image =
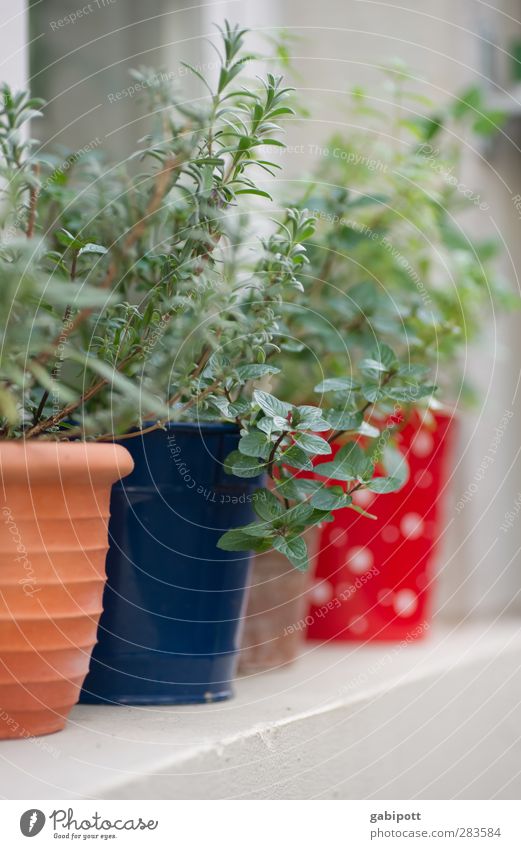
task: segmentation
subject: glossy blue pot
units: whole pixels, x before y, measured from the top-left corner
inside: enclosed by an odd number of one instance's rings
[[[135,462],[134,472],[113,487],[109,531],[110,547],[107,559],[107,579],[97,641],[80,699],[83,703],[166,704],[209,702],[231,697],[238,648],[239,630],[244,609],[251,557],[240,552],[224,552],[216,547],[222,532],[252,521],[252,496],[259,480],[242,480],[225,474],[222,461],[238,445],[239,433],[232,424],[178,424],[124,441]]]

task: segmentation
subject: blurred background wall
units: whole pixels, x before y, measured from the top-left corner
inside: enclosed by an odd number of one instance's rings
[[[28,30],[28,12],[25,0],[13,0],[8,11],[6,10],[0,25],[0,66],[2,78],[15,87],[22,87],[26,85],[29,69]]]
[[[491,101],[499,101],[512,114],[505,129],[484,148],[465,140],[464,181],[490,205],[486,212],[476,210],[466,221],[471,233],[495,235],[504,243],[501,271],[516,289],[521,255],[520,218],[515,199],[521,192],[521,105],[512,82],[509,49],[521,33],[521,2],[508,1],[486,3],[479,0],[416,0],[408,5],[386,0],[326,0],[313,4],[295,0],[233,0],[201,4],[186,0],[150,0],[145,4],[115,0],[38,0],[29,6],[30,52],[25,27],[24,3],[16,0],[1,31],[2,71],[12,82],[23,85],[29,51],[32,91],[50,101],[45,123],[38,126],[38,137],[79,149],[98,137],[123,159],[145,129],[136,119],[136,98],[128,93],[128,69],[143,64],[166,67],[191,97],[201,93],[180,63],[183,59],[199,66],[203,74],[211,78],[214,64],[205,37],[213,32],[212,22],[238,21],[254,29],[254,45],[265,47],[267,38],[282,28],[291,36],[292,81],[308,107],[309,117],[297,117],[289,127],[287,142],[296,149],[284,156],[286,187],[300,181],[317,160],[313,145],[322,145],[334,131],[349,132],[346,92],[358,83],[386,100],[378,67],[399,56],[425,80],[424,91],[432,100],[442,102],[476,80],[486,87]],[[520,564],[521,518],[505,533],[499,528],[521,493],[519,365],[521,358],[521,315],[497,317],[492,311],[485,317],[487,329],[476,348],[467,351],[462,367],[482,393],[481,407],[462,413],[459,440],[443,542],[439,604],[441,615],[460,618],[469,615],[494,616],[521,608],[521,573]],[[482,460],[490,451],[505,411],[512,413],[495,455],[466,507],[457,514],[454,504],[472,483]]]

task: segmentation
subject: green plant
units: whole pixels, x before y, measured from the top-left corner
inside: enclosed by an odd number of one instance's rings
[[[310,261],[306,300],[288,313],[287,332],[305,344],[299,366],[280,387],[285,397],[313,398],[313,386],[323,373],[330,377],[345,373],[346,353],[355,359],[375,349],[379,340],[389,344],[417,375],[435,371],[442,399],[453,402],[465,390],[457,357],[463,346],[472,341],[483,326],[485,312],[495,304],[512,304],[512,298],[502,290],[493,261],[498,250],[495,240],[470,238],[463,214],[473,207],[483,213],[489,208],[484,198],[463,181],[459,171],[465,134],[489,135],[501,125],[502,115],[487,111],[481,91],[473,87],[439,110],[422,93],[406,68],[398,61],[384,73],[390,103],[382,108],[381,101],[360,90],[353,91],[350,118],[355,129],[347,135],[335,134],[322,149],[319,164],[299,202],[310,209],[317,220],[316,234],[308,251]]]
[[[311,472],[314,458],[329,455],[335,434],[380,438],[380,430],[366,421],[376,406],[413,393],[431,393],[433,388],[384,346],[358,364],[357,375],[322,386],[329,403],[319,406],[289,404],[265,391],[264,381],[280,372],[279,359],[290,367],[290,342],[281,331],[286,314],[296,308],[306,262],[304,243],[313,235],[314,223],[307,213],[290,208],[262,237],[244,245],[240,228],[244,199],[253,196],[269,208],[270,196],[265,187],[278,167],[265,152],[280,143],[278,121],[291,112],[281,79],[271,74],[253,84],[246,75],[252,57],[243,52],[244,30],[226,25],[221,33],[220,70],[215,89],[193,68],[207,94],[201,107],[188,106],[163,75],[144,68],[134,73],[147,95],[145,107],[153,122],[149,133],[130,162],[112,167],[98,149],[62,160],[38,151],[33,141],[24,141],[22,127],[37,116],[41,103],[4,87],[0,123],[3,213],[2,267],[6,317],[0,367],[0,425],[3,438],[128,439],[185,418],[234,421],[242,432],[238,450],[228,460],[229,471],[244,478],[268,474],[272,488],[261,487],[254,504],[260,521],[222,536],[221,547],[262,551],[274,545],[300,569],[307,565],[306,547],[300,535],[307,526],[330,519],[337,508],[359,509],[352,501],[353,492],[365,486],[381,492],[401,486],[401,471],[375,478],[374,472],[383,455],[350,443],[331,462],[314,467],[323,482],[295,477],[295,470]],[[332,479],[350,482],[349,490],[327,485]]]

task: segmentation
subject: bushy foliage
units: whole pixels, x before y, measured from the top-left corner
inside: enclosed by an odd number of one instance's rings
[[[248,76],[250,57],[243,49],[245,31],[227,24],[220,35],[220,71],[214,88],[193,68],[207,94],[199,107],[187,102],[168,82],[168,77],[143,68],[135,73],[148,97],[144,108],[153,121],[150,132],[130,161],[113,165],[97,150],[61,158],[42,153],[24,131],[38,116],[42,104],[25,93],[14,94],[4,85],[0,118],[2,217],[1,269],[3,322],[0,373],[0,425],[3,438],[115,439],[159,428],[178,420],[233,420],[240,430],[239,448],[227,459],[230,473],[243,477],[269,476],[270,487],[261,487],[255,505],[259,521],[224,535],[219,545],[230,550],[278,548],[300,569],[308,565],[302,531],[344,508],[360,510],[351,496],[363,487],[383,493],[401,486],[404,469],[374,477],[383,453],[370,448],[385,424],[385,411],[395,400],[410,401],[433,393],[422,371],[379,341],[353,364],[347,357],[335,360],[335,376],[318,385],[324,404],[292,404],[269,393],[265,381],[291,367],[300,355],[286,328],[298,320],[303,299],[308,298],[305,243],[314,235],[315,218],[302,209],[289,208],[250,244],[244,245],[240,225],[245,199],[257,198],[269,208],[270,196],[265,186],[279,167],[269,157],[270,148],[281,144],[279,122],[292,111],[281,78],[270,73],[253,84]],[[330,461],[331,443],[341,433],[351,440]],[[368,442],[364,449],[355,441],[362,435]],[[314,470],[313,480],[299,476]]]

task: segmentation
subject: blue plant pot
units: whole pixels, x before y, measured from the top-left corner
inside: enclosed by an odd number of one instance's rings
[[[81,703],[168,704],[209,702],[230,698],[238,650],[239,628],[244,610],[251,556],[217,549],[217,542],[222,532],[252,521],[252,494],[260,481],[234,478],[224,473],[223,460],[238,445],[239,433],[232,424],[176,424],[123,442],[136,463],[133,473],[113,487],[109,529],[110,547],[107,559],[107,579],[97,641],[80,699]]]

